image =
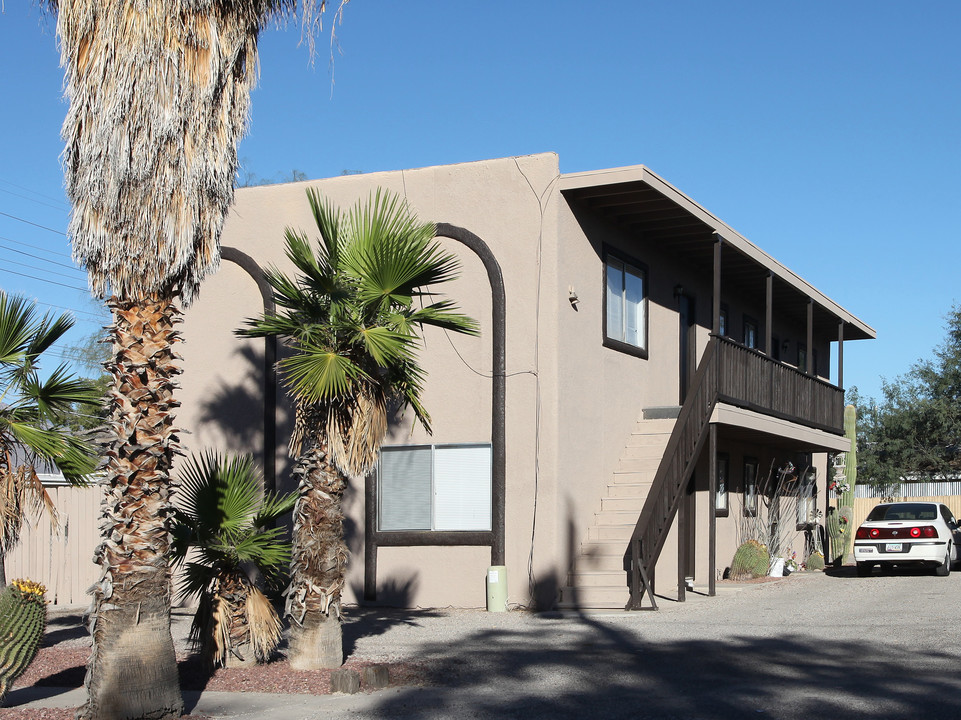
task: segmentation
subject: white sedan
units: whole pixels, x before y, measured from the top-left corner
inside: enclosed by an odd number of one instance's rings
[[[859,576],[868,576],[875,565],[882,567],[917,565],[934,568],[937,575],[948,576],[951,569],[959,560],[958,549],[961,544],[961,530],[951,510],[945,504],[919,501],[886,503],[877,505],[857,531],[854,542],[854,555]]]

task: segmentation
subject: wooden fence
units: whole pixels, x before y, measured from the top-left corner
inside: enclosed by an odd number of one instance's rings
[[[45,514],[24,524],[19,544],[5,557],[6,579],[25,578],[43,583],[47,589],[47,599],[53,604],[63,606],[89,604],[88,588],[97,580],[99,568],[93,562],[94,550],[99,541],[97,522],[101,494],[98,486],[82,488],[66,485],[46,486],[60,517],[59,531]]]
[[[874,507],[884,501],[925,501],[942,503],[948,506],[956,518],[961,517],[961,496],[957,495],[949,496],[931,496],[883,498],[855,498],[853,525],[854,529],[860,526]]]

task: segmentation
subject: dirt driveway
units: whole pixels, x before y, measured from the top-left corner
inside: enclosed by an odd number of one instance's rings
[[[369,616],[347,632],[353,651],[370,658],[412,657],[430,661],[438,686],[403,690],[325,709],[353,717],[380,718],[718,718],[761,717],[795,719],[961,717],[961,633],[959,629],[961,572],[942,579],[923,572],[857,578],[853,567],[825,573],[793,575],[781,582],[749,586],[720,585],[718,598],[695,597],[683,605],[664,601],[660,612],[550,616],[504,615],[464,612]],[[321,711],[309,718],[328,717]]]

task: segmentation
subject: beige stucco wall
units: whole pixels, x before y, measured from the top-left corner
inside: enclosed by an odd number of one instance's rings
[[[551,243],[538,244],[538,238],[555,236],[554,216],[538,203],[559,172],[555,154],[452,166],[359,176],[240,190],[221,241],[252,256],[259,264],[287,267],[282,249],[285,225],[315,234],[305,194],[306,187],[316,188],[338,205],[349,206],[379,185],[404,196],[421,218],[463,227],[485,240],[501,265],[510,307],[507,318],[507,525],[510,531],[506,548],[511,602],[525,602],[534,502],[547,520],[537,528],[537,544],[549,549],[555,541],[552,480],[539,482],[535,498],[535,471],[542,478],[554,478],[555,413],[548,395],[538,418],[537,388],[554,382],[550,353],[538,351],[538,292],[544,304],[552,302],[553,266]],[[432,329],[426,333],[423,357],[429,378],[424,398],[436,431],[433,438],[412,424],[409,411],[391,431],[385,444],[489,442],[491,394],[491,292],[486,272],[477,256],[453,240],[443,239],[443,245],[463,258],[462,278],[445,288],[466,313],[481,321],[481,338],[451,335]],[[243,318],[255,312],[261,301],[252,282],[231,264],[225,262],[219,274],[205,285],[198,301],[185,313],[182,425],[192,431],[185,441],[192,451],[211,444],[238,448],[246,444],[259,451],[258,439],[229,435],[203,408],[211,406],[210,395],[244,395],[242,388],[255,388],[260,341],[242,343],[230,334]],[[379,550],[379,594],[409,583],[405,604],[480,606],[485,602],[484,576],[490,561],[489,548],[406,548]],[[347,602],[355,600],[363,585],[363,481],[355,481],[346,500],[349,545],[355,559],[350,566]],[[544,573],[550,549],[534,559],[536,575]],[[539,432],[542,450],[539,464],[534,459],[535,432]],[[251,407],[251,421],[259,422],[259,407]],[[541,311],[548,327],[551,312]]]
[[[283,255],[285,225],[316,235],[304,192],[314,187],[337,204],[347,207],[379,185],[405,197],[421,218],[467,228],[487,243],[502,267],[507,299],[507,546],[509,604],[528,604],[531,577],[542,600],[566,583],[572,557],[581,543],[634,424],[645,407],[677,404],[678,346],[677,283],[696,296],[698,355],[709,341],[710,279],[695,275],[681,260],[595,219],[575,213],[556,188],[559,172],[554,153],[457,165],[364,175],[239,190],[221,241],[252,256],[262,266],[289,267]],[[254,282],[232,263],[224,263],[185,315],[180,424],[189,431],[183,442],[193,452],[209,447],[260,452],[262,341],[242,341],[232,331],[262,307]],[[385,444],[490,442],[491,304],[487,275],[478,257],[453,240],[440,241],[463,260],[462,277],[445,289],[482,325],[479,339],[427,330],[423,359],[428,375],[424,400],[435,424],[433,438],[412,424],[409,411],[391,430]],[[413,606],[484,606],[489,548],[380,548],[378,558],[378,594],[383,601]],[[604,276],[601,257],[606,242],[649,268],[649,357],[645,360],[602,345]],[[363,481],[356,478],[345,500],[348,542],[352,555],[345,601],[360,600],[363,587]],[[707,501],[702,491],[698,499],[698,559],[706,558]],[[280,478],[284,479],[289,418],[282,409],[278,434]],[[734,549],[731,527],[719,521],[718,566]],[[725,298],[732,320],[746,311],[763,322],[763,308],[746,307],[734,293]],[[658,568],[659,589],[670,587],[676,574],[672,559]],[[780,337],[801,337],[803,328],[775,326]],[[827,368],[828,344],[819,349],[821,366]],[[571,288],[579,298],[576,310],[567,299]],[[670,543],[662,557],[677,556]]]

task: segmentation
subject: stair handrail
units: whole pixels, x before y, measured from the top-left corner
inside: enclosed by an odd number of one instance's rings
[[[705,350],[671,435],[625,553],[625,569],[628,574],[630,597],[625,610],[639,610],[644,593],[648,593],[655,610],[656,604],[647,569],[653,566],[662,549],[679,503],[682,490],[693,470],[707,434],[710,417],[718,400],[719,366],[718,338],[713,335]],[[658,519],[660,523],[652,528],[652,522]],[[679,471],[672,472],[678,465],[682,465]],[[666,503],[664,496],[669,491]]]

